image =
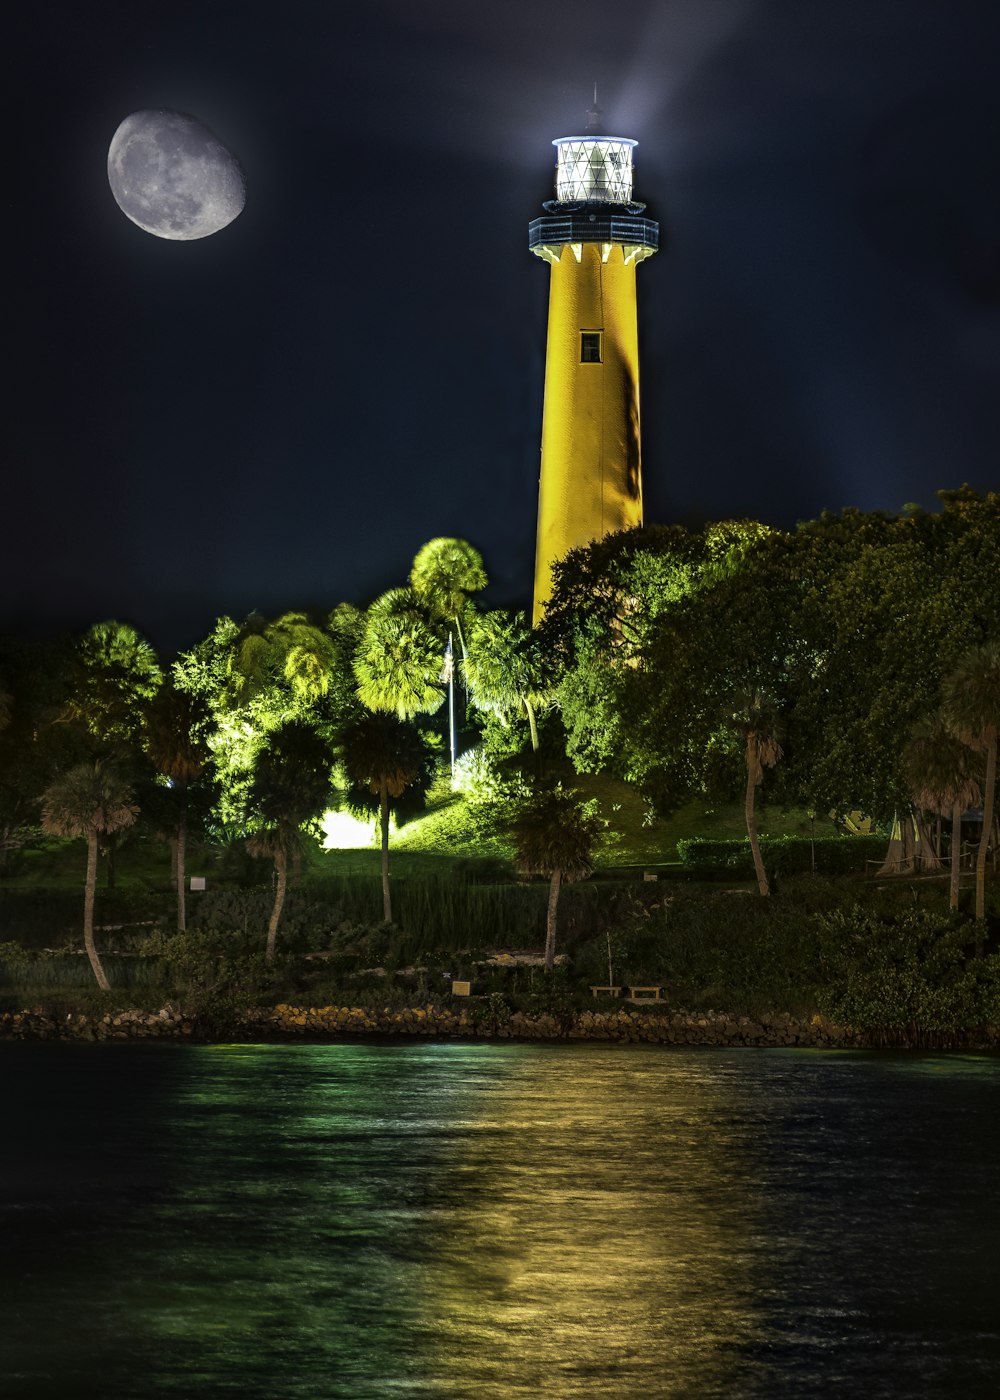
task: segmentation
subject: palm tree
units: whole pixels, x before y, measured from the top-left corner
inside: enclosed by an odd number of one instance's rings
[[[275,653],[267,635],[268,621],[261,613],[252,612],[244,620],[235,634],[225,639],[225,667],[226,677],[224,701],[229,707],[253,697],[273,683],[275,676]]]
[[[381,840],[381,869],[384,921],[392,922],[392,910],[389,874],[389,819],[392,803],[422,776],[428,762],[428,749],[421,733],[414,725],[388,713],[369,713],[347,727],[342,736],[342,758],[348,779],[355,787],[371,793],[377,798]]]
[[[177,892],[177,930],[182,933],[186,929],[185,869],[189,803],[189,789],[203,773],[210,756],[204,735],[209,719],[207,706],[201,696],[176,689],[169,681],[153,700],[146,715],[145,742],[146,751],[158,773],[167,779],[172,793],[176,794],[175,873]]]
[[[72,696],[66,707],[66,718],[76,721],[105,744],[126,747],[136,742],[140,733],[145,709],[158,691],[163,678],[155,650],[133,627],[116,621],[106,621],[92,625],[76,645]]]
[[[266,638],[280,659],[284,677],[296,698],[307,705],[327,694],[336,660],[336,651],[333,640],[322,628],[310,622],[304,613],[287,613],[277,619],[266,631]]]
[[[94,943],[93,924],[99,838],[103,835],[111,835],[129,826],[135,821],[138,811],[130,786],[112,766],[98,760],[76,766],[51,784],[42,796],[42,828],[49,834],[68,838],[84,837],[87,841],[87,858],[84,915],[84,944],[96,979],[102,990],[109,990],[109,984]]]
[[[438,709],[444,698],[441,677],[441,645],[426,622],[415,594],[410,589],[394,589],[378,598],[368,610],[354,663],[358,697],[368,710],[395,714],[400,720],[409,720],[419,713],[430,713]]]
[[[743,739],[746,774],[745,805],[745,819],[760,895],[769,896],[770,887],[761,854],[757,829],[755,809],[756,788],[762,783],[765,768],[773,768],[784,755],[780,741],[782,726],[773,701],[757,688],[751,688],[744,696],[740,705],[731,715],[730,724]]]
[[[539,749],[537,713],[548,701],[551,689],[547,676],[546,658],[541,649],[538,633],[527,626],[524,613],[510,615],[499,612],[489,612],[476,617],[470,630],[469,649],[464,668],[475,704],[482,710],[495,714],[504,726],[512,713],[521,713],[527,718],[533,751],[537,754]]]
[[[969,807],[976,807],[983,799],[975,769],[975,756],[971,749],[952,733],[941,715],[935,715],[914,726],[903,757],[911,795],[916,805],[940,816],[951,816],[951,876],[949,908],[958,909],[958,891],[962,849],[962,813]]]
[[[247,701],[284,679],[295,701],[307,706],[327,693],[336,659],[334,642],[324,628],[310,621],[306,613],[290,612],[269,623],[261,614],[253,613],[247,617],[234,640],[228,660],[230,700]]]
[[[466,653],[466,644],[461,621],[462,615],[469,601],[469,595],[485,588],[488,581],[481,555],[472,545],[462,539],[442,537],[431,540],[421,548],[414,560],[410,576],[410,586],[433,617],[455,625],[464,660]]]
[[[308,725],[300,721],[290,721],[273,733],[267,746],[257,758],[247,800],[248,817],[252,829],[246,843],[251,855],[273,859],[275,869],[275,896],[266,937],[266,957],[269,962],[274,959],[277,932],[286,895],[288,857],[296,858],[301,851],[303,826],[321,815],[327,806],[331,792],[331,753],[324,739]]]
[[[266,935],[265,954],[267,961],[273,961],[276,949],[276,937],[286,895],[288,858],[300,849],[301,837],[299,829],[292,824],[276,822],[260,828],[247,838],[246,847],[251,856],[272,859],[275,871],[275,895]]]
[[[1000,717],[1000,642],[990,642],[964,653],[944,685],[944,709],[948,724],[957,737],[986,757],[983,791],[983,821],[976,866],[976,920],[985,919],[985,878],[987,855],[992,835]]]
[[[506,825],[515,845],[517,867],[523,874],[547,876],[550,881],[546,920],[545,969],[551,973],[554,965],[558,902],[562,882],[586,879],[592,873],[594,848],[603,824],[586,803],[581,802],[576,792],[557,783],[554,787],[532,790],[517,801]]]

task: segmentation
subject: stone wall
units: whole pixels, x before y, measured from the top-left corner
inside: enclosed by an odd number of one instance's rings
[[[778,1014],[755,1020],[718,1013],[631,1009],[531,1015],[503,1008],[427,1006],[378,1010],[349,1007],[301,1007],[284,1004],[251,1012],[227,1033],[267,1039],[324,1039],[358,1035],[547,1040],[642,1042],[685,1045],[858,1045],[860,1038],[815,1016],[807,1022]],[[0,1038],[111,1040],[147,1038],[211,1038],[197,1019],[169,1006],[155,1013],[135,1010],[91,1015],[80,1013],[59,1017],[41,1006],[14,1013],[0,1013]]]
[[[328,1006],[319,1008],[284,1004],[255,1010],[225,1029],[225,1039],[318,1040],[362,1036],[618,1042],[694,1046],[799,1046],[825,1048],[906,1044],[901,1038],[862,1034],[836,1025],[817,1015],[803,1020],[778,1012],[755,1019],[712,1011],[622,1009],[529,1014],[486,1003],[454,1008],[430,1004],[421,1007],[370,1009]],[[216,1038],[205,1023],[170,1006],[155,1012],[132,1010],[89,1015],[80,1013],[58,1016],[42,1007],[0,1014],[0,1039],[131,1040],[140,1038],[206,1040]],[[935,1038],[935,1048],[998,1048],[1000,1030],[992,1028],[982,1035]]]
[[[195,1037],[195,1020],[172,1007],[166,1007],[157,1012],[130,1010],[90,1015],[79,1013],[58,1015],[40,1006],[13,1013],[0,1013],[0,1039],[48,1039],[107,1040],[182,1038]]]
[[[354,1008],[306,1008],[284,1005],[255,1015],[252,1024],[258,1031],[277,1035],[315,1037],[350,1034],[406,1035],[508,1039],[641,1042],[688,1045],[860,1045],[859,1037],[816,1016],[805,1022],[778,1013],[757,1021],[716,1012],[694,1013],[682,1011],[623,1009],[555,1014],[500,1011],[499,1016],[488,1007],[453,1009],[430,1005],[423,1007],[379,1011]]]

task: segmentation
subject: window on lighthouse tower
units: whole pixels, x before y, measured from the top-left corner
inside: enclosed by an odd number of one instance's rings
[[[580,357],[581,363],[602,363],[602,334],[598,331],[582,331],[581,336],[581,350]]]

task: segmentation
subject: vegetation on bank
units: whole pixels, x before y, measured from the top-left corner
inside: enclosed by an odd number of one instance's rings
[[[6,890],[0,896],[0,912],[20,936],[0,947],[0,1011],[37,1004],[71,1011],[178,1004],[210,1028],[234,1027],[249,1008],[265,1005],[348,1005],[374,1009],[466,1004],[451,994],[453,980],[470,980],[475,1005],[565,1015],[595,1007],[591,985],[664,985],[667,1007],[757,1017],[772,1011],[806,1018],[815,1011],[887,1042],[934,1043],[1000,1026],[1000,957],[988,940],[984,957],[975,955],[980,926],[949,913],[944,881],[875,881],[856,876],[781,876],[770,900],[756,898],[751,884],[605,878],[569,885],[562,894],[561,955],[551,975],[542,966],[548,883],[497,880],[496,866],[456,866],[449,871],[400,877],[394,885],[399,925],[380,922],[378,881],[370,875],[308,876],[288,894],[280,950],[270,963],[263,954],[273,894],[269,886],[212,891],[192,897],[189,927],[182,934],[173,929],[171,895],[137,890],[97,893],[97,923],[111,992],[97,991],[80,944],[76,894]],[[513,961],[510,954],[535,953],[534,966]],[[45,953],[55,928],[62,945]],[[992,928],[1000,911],[990,906]]]
[[[826,515],[786,533],[749,521],[629,531],[573,552],[556,568],[556,587],[541,627],[476,601],[487,579],[476,549],[462,540],[435,539],[419,552],[407,581],[366,606],[218,621],[208,636],[168,664],[131,626],[109,620],[58,646],[0,645],[0,975],[14,992],[76,985],[81,938],[92,977],[107,997],[129,990],[185,997],[218,1015],[257,998],[328,992],[401,998],[430,996],[461,972],[488,996],[579,1002],[592,983],[666,983],[676,1001],[741,1009],[830,1007],[866,1026],[986,1025],[994,1015],[997,748],[1000,731],[1000,495],[943,491],[940,513]],[[320,855],[316,837],[350,827],[377,832],[376,850]],[[490,963],[491,950],[544,948],[544,969]],[[160,846],[171,862],[128,886],[130,861]],[[68,884],[66,854],[84,840],[87,858]],[[208,877],[208,894],[190,888],[193,873]],[[876,868],[897,882],[886,889],[871,880]]]

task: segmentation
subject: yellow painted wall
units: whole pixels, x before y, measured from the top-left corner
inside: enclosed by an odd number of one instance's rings
[[[570,550],[614,531],[642,524],[642,509],[636,304],[636,251],[614,244],[582,243],[538,250],[551,264],[534,594],[534,620],[537,624],[552,590],[551,565]],[[602,331],[603,363],[580,363],[582,331]]]

